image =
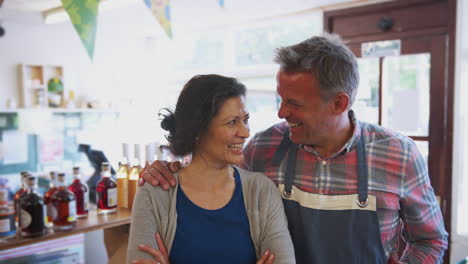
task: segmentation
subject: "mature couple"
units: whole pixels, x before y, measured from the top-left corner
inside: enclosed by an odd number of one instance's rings
[[[357,120],[351,108],[356,96],[359,79],[356,58],[337,36],[325,34],[310,38],[298,44],[278,49],[275,60],[281,66],[277,75],[277,92],[281,99],[278,116],[286,120],[254,136],[244,148],[244,143],[249,136],[248,113],[245,104],[245,87],[235,79],[216,75],[196,75],[184,87],[179,97],[174,113],[168,112],[160,125],[169,132],[168,139],[172,152],[176,155],[192,154],[192,162],[181,170],[177,164],[166,164],[158,161],[145,168],[140,176],[148,183],[139,188],[133,209],[127,262],[140,263],[401,263],[441,263],[447,244],[447,236],[439,207],[429,180],[426,164],[413,141],[397,132]],[[399,242],[401,235],[407,244],[403,254],[399,255]]]

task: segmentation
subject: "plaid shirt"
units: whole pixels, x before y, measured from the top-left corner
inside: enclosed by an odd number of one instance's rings
[[[444,227],[443,220],[438,203],[429,180],[426,162],[411,139],[397,132],[370,124],[356,121],[351,110],[350,118],[354,126],[353,136],[337,154],[325,158],[320,156],[312,147],[301,145],[297,153],[296,172],[293,185],[305,192],[330,195],[357,193],[357,157],[356,148],[363,128],[364,133],[369,174],[368,182],[369,188],[369,194],[375,195],[377,199],[377,211],[380,227],[382,244],[389,263],[396,263],[400,261],[406,263],[441,263],[444,252],[448,244],[447,239],[448,235]],[[283,137],[283,132],[288,128],[287,123],[283,122],[255,135],[244,150],[244,168],[256,172],[262,172],[277,184],[283,184],[285,180],[285,160],[278,166],[272,165],[272,158]],[[407,243],[406,248],[400,260],[398,254],[400,233]]]

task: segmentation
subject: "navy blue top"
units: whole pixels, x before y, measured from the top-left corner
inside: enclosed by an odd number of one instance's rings
[[[255,249],[251,239],[249,225],[244,202],[240,177],[238,172],[234,167],[235,189],[232,198],[224,207],[214,210],[208,210],[198,206],[188,199],[180,185],[177,195],[176,207],[177,213],[177,226],[175,236],[169,257],[172,264],[186,264],[201,263],[205,264],[216,263],[230,264],[247,263],[256,263]]]

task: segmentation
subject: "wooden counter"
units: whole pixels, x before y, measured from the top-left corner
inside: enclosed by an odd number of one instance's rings
[[[76,227],[73,229],[68,231],[56,232],[48,229],[48,233],[40,237],[26,238],[21,237],[18,231],[16,237],[5,239],[0,240],[0,251],[6,250],[18,247],[32,244],[63,237],[81,233],[84,233],[100,229],[104,229],[129,224],[131,220],[131,210],[123,208],[119,208],[117,213],[102,215],[97,215],[97,210],[91,210],[87,218],[78,219]]]

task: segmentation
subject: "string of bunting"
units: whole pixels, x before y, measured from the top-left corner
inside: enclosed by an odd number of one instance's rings
[[[81,40],[83,45],[85,48],[90,59],[93,60],[95,42],[96,38],[97,20],[99,5],[99,0],[61,0],[63,7],[69,16],[72,23]],[[171,9],[170,0],[143,0],[145,5],[148,7],[159,23],[169,38],[172,39],[171,18],[170,11]],[[224,0],[217,0],[220,7],[224,9]],[[0,0],[0,3],[4,1]]]

